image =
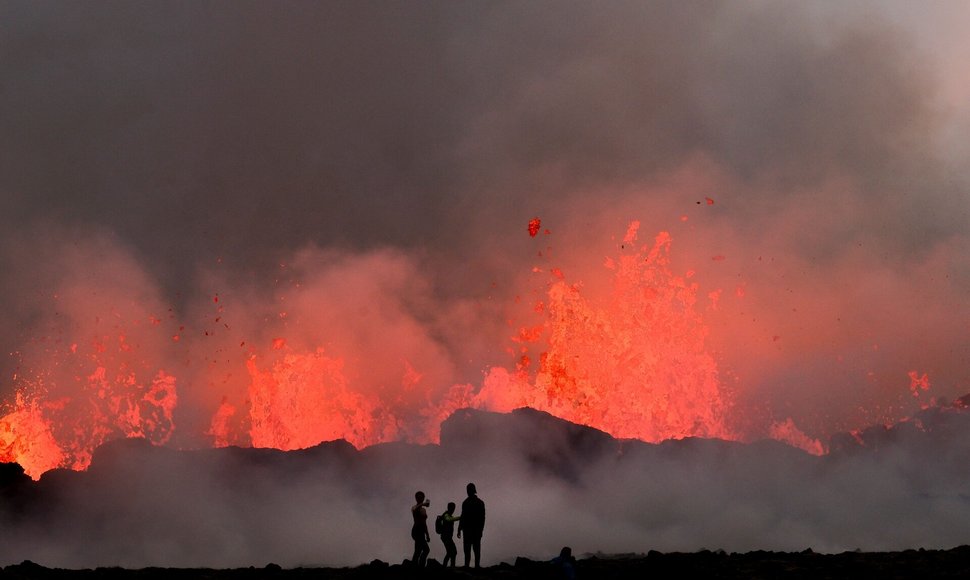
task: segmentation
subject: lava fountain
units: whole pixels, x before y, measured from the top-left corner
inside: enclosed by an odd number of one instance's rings
[[[238,352],[220,355],[237,390],[223,394],[217,408],[204,411],[212,420],[197,434],[213,446],[238,445],[292,450],[342,438],[359,448],[394,440],[422,443],[437,442],[439,423],[457,408],[472,407],[503,412],[526,405],[622,437],[651,441],[694,436],[734,439],[743,436],[731,429],[732,394],[719,381],[717,363],[704,344],[708,333],[697,305],[699,288],[692,273],[674,274],[670,260],[672,236],[662,231],[647,243],[638,243],[639,222],[632,222],[616,255],[606,259],[601,271],[613,280],[608,296],[595,296],[551,264],[533,267],[533,278],[541,287],[536,301],[528,306],[531,324],[514,326],[510,342],[511,364],[487,366],[481,384],[435,385],[421,366],[439,355],[431,347],[381,363],[386,370],[378,380],[367,374],[367,363],[340,346],[340,337],[321,328],[311,340],[290,340],[284,324],[272,338],[233,335],[220,297],[213,320],[223,326],[226,341],[238,342]],[[46,348],[44,360],[22,368],[15,378],[15,393],[0,421],[0,461],[18,461],[33,478],[55,467],[85,469],[96,446],[115,437],[143,437],[157,445],[172,444],[181,405],[202,398],[181,396],[190,389],[203,388],[232,390],[231,384],[181,377],[189,372],[152,350],[159,340],[129,341],[129,327],[165,336],[167,348],[200,348],[183,337],[194,330],[180,323],[176,332],[146,311],[135,311],[127,320],[117,316],[86,335],[61,337]],[[300,299],[290,300],[291,310],[277,318],[299,319]],[[539,218],[529,221],[528,232],[534,239],[541,230]],[[372,361],[379,353],[366,353]]]
[[[621,438],[635,438],[651,442],[691,436],[735,438],[726,421],[731,399],[719,382],[716,362],[704,346],[707,332],[696,306],[698,285],[671,271],[669,255],[672,239],[668,232],[660,232],[650,244],[636,245],[639,222],[633,222],[627,230],[621,256],[607,259],[604,267],[613,274],[612,295],[599,302],[584,295],[582,283],[570,283],[559,269],[552,268],[546,298],[533,306],[545,318],[538,326],[520,328],[514,339],[520,346],[521,357],[514,370],[492,367],[476,400],[487,409],[505,411],[526,405],[574,422],[595,427]]]

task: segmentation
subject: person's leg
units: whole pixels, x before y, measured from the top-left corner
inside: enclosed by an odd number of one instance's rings
[[[472,543],[472,547],[474,554],[475,567],[478,568],[480,567],[480,556],[481,538],[479,537],[474,539],[474,542]]]
[[[419,558],[419,567],[425,567],[426,565],[427,558],[430,552],[430,547],[427,541],[422,538],[420,541],[421,543],[420,547],[421,551]]]
[[[412,565],[418,566],[420,556],[422,548],[421,546],[422,540],[418,538],[414,538],[414,550],[411,561]]]
[[[472,542],[470,540],[467,534],[466,534],[463,540],[464,562],[464,567],[469,567],[470,555]]]
[[[443,562],[443,566],[447,566],[450,560],[450,565],[454,568],[457,554],[457,548],[452,537],[444,537],[443,542],[446,550],[446,554]]]

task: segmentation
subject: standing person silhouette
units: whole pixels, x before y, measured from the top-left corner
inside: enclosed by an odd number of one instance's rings
[[[427,524],[427,513],[426,509],[430,504],[430,500],[426,500],[424,492],[418,490],[415,494],[416,504],[411,507],[412,516],[414,522],[411,531],[411,536],[415,544],[414,553],[411,561],[414,566],[422,568],[426,565],[426,561],[430,551],[429,540],[430,542],[430,536]]]
[[[564,580],[575,580],[576,576],[576,567],[577,563],[575,557],[572,556],[572,552],[570,547],[567,546],[562,548],[560,555],[550,561],[558,572],[558,577]]]
[[[441,564],[446,567],[450,564],[451,567],[455,567],[457,552],[457,548],[453,538],[454,532],[454,522],[462,519],[458,516],[454,516],[456,505],[454,502],[448,502],[446,511],[439,516],[441,521],[439,534],[446,550],[446,554]],[[437,521],[436,528],[438,528]]]
[[[474,550],[475,568],[480,568],[480,558],[481,542],[485,521],[485,504],[477,495],[475,483],[469,483],[466,487],[468,497],[463,501],[457,536],[460,540],[464,531],[463,545],[464,551],[464,567],[469,568],[470,552]]]

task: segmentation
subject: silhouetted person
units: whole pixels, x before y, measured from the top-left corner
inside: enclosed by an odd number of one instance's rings
[[[454,511],[457,505],[453,502],[447,503],[447,510],[440,516],[441,520],[440,537],[445,547],[446,553],[442,563],[443,566],[448,566],[455,567],[457,552],[457,548],[453,538],[454,532],[454,522],[462,519],[458,516],[454,516]]]
[[[485,521],[485,504],[477,495],[477,491],[474,483],[469,483],[466,487],[468,497],[463,501],[457,537],[461,539],[464,532],[463,544],[464,552],[464,567],[469,567],[470,553],[473,549],[475,560],[475,568],[480,568],[480,558],[481,542]]]
[[[558,571],[558,577],[568,580],[575,580],[576,576],[576,560],[572,555],[570,547],[563,547],[559,555],[550,561]]]
[[[424,568],[428,556],[430,552],[430,545],[429,547],[430,536],[427,525],[427,513],[426,509],[430,504],[430,500],[425,500],[425,494],[421,491],[417,491],[415,495],[416,504],[411,509],[414,523],[411,532],[411,536],[415,543],[414,553],[412,557],[412,565]]]

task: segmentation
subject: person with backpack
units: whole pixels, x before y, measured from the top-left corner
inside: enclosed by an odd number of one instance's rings
[[[444,545],[446,552],[442,565],[446,567],[449,565],[454,568],[456,564],[457,548],[453,538],[454,532],[454,522],[460,520],[460,516],[455,516],[454,513],[456,506],[455,502],[448,502],[446,511],[435,518],[435,532],[439,534]]]

